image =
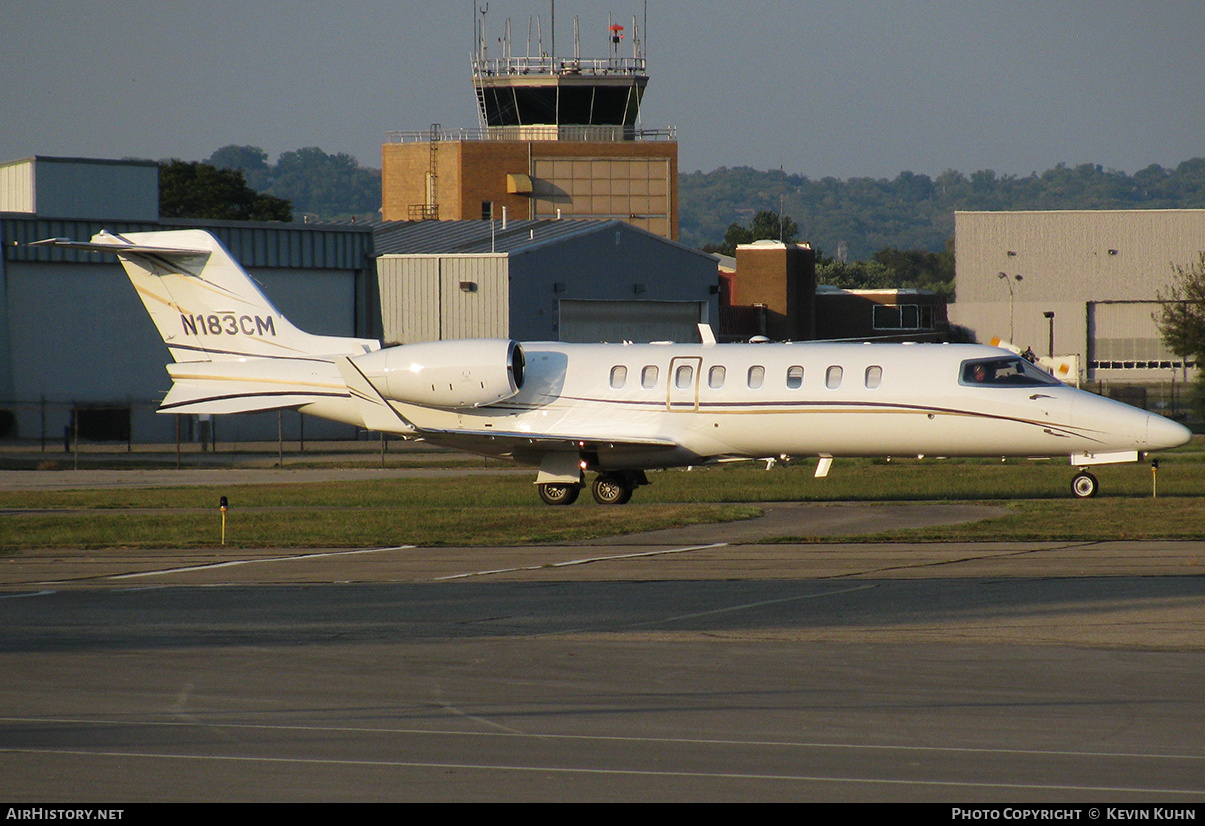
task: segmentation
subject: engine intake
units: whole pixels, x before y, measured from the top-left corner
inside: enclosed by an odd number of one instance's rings
[[[351,358],[352,362],[384,398],[419,405],[451,409],[477,408],[497,403],[515,396],[523,386],[525,359],[521,345],[513,340],[489,339],[466,339],[429,342],[391,347]]]

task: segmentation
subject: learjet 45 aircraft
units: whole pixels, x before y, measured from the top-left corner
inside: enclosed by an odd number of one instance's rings
[[[1085,466],[1138,460],[1143,453],[1187,443],[1191,432],[1167,418],[1067,386],[1009,350],[978,345],[823,343],[718,344],[703,325],[700,344],[583,344],[502,340],[446,340],[381,348],[376,340],[310,335],[284,318],[216,238],[203,230],[113,234],[103,231],[87,243],[52,238],[38,243],[117,254],[175,361],[166,367],[173,383],[159,412],[226,414],[289,408],[352,425],[535,466],[539,493],[548,504],[569,504],[577,499],[587,472],[596,473],[592,493],[601,504],[623,504],[646,479],[645,470],[744,459],[818,456],[816,476],[825,476],[836,457],[970,456],[1071,457],[1074,495],[1093,497],[1099,486]]]

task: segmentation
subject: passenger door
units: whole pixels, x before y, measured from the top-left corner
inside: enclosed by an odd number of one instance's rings
[[[678,356],[671,359],[667,383],[667,410],[679,412],[697,410],[702,360],[702,356]]]

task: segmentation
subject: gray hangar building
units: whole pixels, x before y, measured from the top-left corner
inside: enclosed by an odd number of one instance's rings
[[[520,220],[503,224],[486,221],[405,221],[377,225],[375,236],[384,338],[387,343],[411,343],[428,340],[491,337],[549,341],[598,342],[699,341],[697,323],[714,323],[718,316],[718,258],[618,220]]]

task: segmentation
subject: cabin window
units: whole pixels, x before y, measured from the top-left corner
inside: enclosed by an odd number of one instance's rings
[[[717,365],[711,367],[709,371],[708,384],[711,389],[721,389],[724,385],[726,374],[726,370],[724,366]]]
[[[689,389],[693,383],[693,365],[680,365],[675,372],[675,386],[679,389]]]
[[[1062,383],[1020,356],[969,360],[962,362],[960,383],[964,385],[977,386],[1010,387],[1025,387],[1058,385]]]
[[[749,389],[757,390],[761,388],[764,382],[764,375],[765,371],[764,366],[756,365],[749,368],[747,376],[747,385]]]
[[[626,366],[615,366],[611,369],[610,378],[610,386],[614,389],[622,389],[626,384],[627,369]]]
[[[840,366],[829,366],[826,372],[826,387],[831,390],[838,389],[841,385],[843,374],[843,368]]]
[[[865,387],[868,389],[877,389],[880,387],[882,378],[882,370],[881,366],[869,366],[865,372]]]
[[[641,376],[641,386],[646,389],[651,389],[656,386],[658,377],[658,368],[654,365],[650,365],[643,368]]]
[[[804,367],[796,365],[788,368],[786,379],[786,385],[788,389],[798,389],[802,386],[804,373]]]

